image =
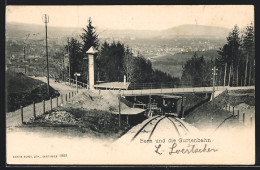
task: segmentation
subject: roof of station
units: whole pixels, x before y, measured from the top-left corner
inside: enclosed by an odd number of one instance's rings
[[[120,114],[121,114],[124,115],[134,115],[142,113],[146,110],[145,109],[137,108],[126,108],[128,109],[121,110]],[[118,112],[111,112],[114,114],[119,114]]]
[[[130,82],[125,82],[127,83],[121,82],[109,82],[105,83],[102,83],[94,85],[95,88],[99,88],[112,89],[127,89],[130,84]]]
[[[181,99],[182,97],[183,96],[171,95],[159,95],[163,97],[161,98],[168,98]]]

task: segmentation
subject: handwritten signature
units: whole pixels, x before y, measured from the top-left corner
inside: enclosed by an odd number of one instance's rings
[[[185,148],[177,149],[177,144],[175,143],[174,142],[170,148],[169,146],[169,155],[176,154],[182,154],[199,153],[216,152],[219,150],[215,148],[210,148],[206,145],[208,144],[206,144],[205,143],[203,148],[197,148],[195,144],[191,145],[190,143],[187,147],[188,148]],[[159,154],[160,156],[163,153],[162,146],[160,143],[159,145],[155,145],[155,153]]]

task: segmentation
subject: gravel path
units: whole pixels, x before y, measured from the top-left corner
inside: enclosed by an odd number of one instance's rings
[[[50,86],[57,90],[58,90],[61,95],[61,96],[58,97],[58,103],[57,102],[57,98],[52,99],[52,109],[53,108],[57,107],[57,104],[60,105],[61,105],[62,98],[64,103],[66,99],[66,95],[67,93],[67,98],[69,102],[76,94],[76,88],[65,84],[64,82],[60,83],[56,82],[52,79],[50,79]],[[6,113],[6,127],[10,127],[22,125],[21,120],[21,109],[18,109],[17,111],[11,112]],[[33,117],[33,104],[32,104],[23,108],[24,121],[26,121]],[[43,114],[43,102],[38,102],[40,103],[36,103],[35,106],[36,116],[42,114]],[[50,100],[46,100],[48,101],[45,101],[45,111],[51,110],[51,102]],[[46,77],[30,77],[36,79],[37,79],[46,83],[47,82]],[[79,89],[79,94],[81,93],[81,89]],[[72,94],[73,92],[73,96],[72,98]]]

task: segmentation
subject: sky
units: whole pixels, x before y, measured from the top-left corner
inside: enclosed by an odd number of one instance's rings
[[[167,29],[185,24],[193,24],[215,26],[230,28],[233,28],[236,23],[241,28],[254,21],[254,6],[250,5],[130,5],[118,5],[114,6],[104,5],[96,6],[92,5],[90,6],[6,6],[6,22],[17,22],[35,24],[43,24],[42,19],[43,14],[49,14],[49,26],[76,27],[86,27],[88,18],[91,17],[94,26],[98,28],[115,29],[127,29],[150,30],[160,30]]]

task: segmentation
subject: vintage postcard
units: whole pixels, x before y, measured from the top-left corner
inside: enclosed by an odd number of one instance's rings
[[[255,25],[253,5],[86,5],[26,6],[6,5],[6,48],[5,52],[6,70],[6,156],[8,165],[140,165],[255,165]]]

